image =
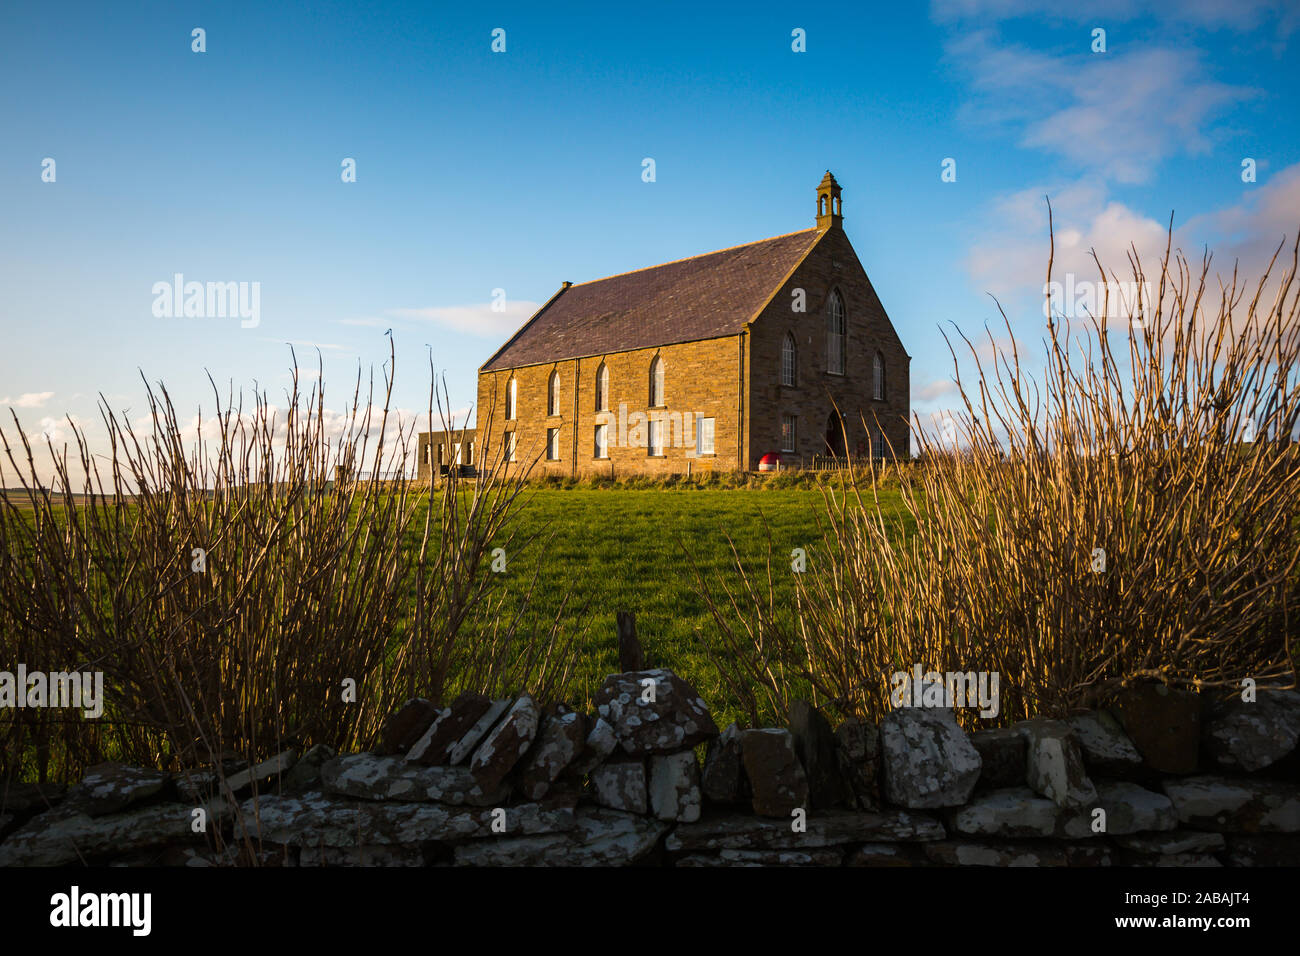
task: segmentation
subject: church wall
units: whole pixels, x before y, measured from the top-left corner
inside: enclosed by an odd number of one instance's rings
[[[479,373],[478,406],[481,460],[499,454],[505,431],[516,433],[516,458],[520,465],[537,457],[534,475],[663,475],[736,470],[738,460],[740,367],[738,337],[727,337],[504,370]],[[657,354],[664,360],[664,405],[653,410],[649,405],[650,366]],[[638,427],[639,415],[660,417],[664,432],[663,455],[649,455],[647,427]],[[714,418],[714,455],[696,455],[696,418]],[[596,373],[603,359],[609,371],[608,411],[601,415],[595,408]],[[518,379],[516,420],[504,421],[504,390],[512,373]],[[561,400],[558,416],[547,415],[548,380],[553,370],[559,371]],[[595,458],[595,426],[607,423],[608,458]],[[559,428],[559,460],[545,459],[546,435],[549,428]]]
[[[781,450],[781,415],[796,416],[796,455],[782,454],[785,462],[827,453],[825,438],[833,398],[845,420],[848,453],[863,454],[870,447],[868,430],[878,423],[895,454],[907,456],[909,445],[909,359],[845,233],[834,227],[824,236],[751,327],[749,338],[749,468],[756,468],[764,452]],[[826,321],[831,291],[838,287],[845,304],[847,335],[844,376],[827,372]],[[797,344],[797,375],[795,388],[781,385],[781,344],[787,331],[794,334]],[[872,356],[879,349],[885,360],[885,400],[874,400]],[[794,289],[805,290],[804,312],[795,311]]]

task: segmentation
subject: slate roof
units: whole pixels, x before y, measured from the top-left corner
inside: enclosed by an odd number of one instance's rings
[[[824,231],[814,228],[563,288],[481,367],[483,372],[739,334],[775,292],[793,269],[813,247]]]

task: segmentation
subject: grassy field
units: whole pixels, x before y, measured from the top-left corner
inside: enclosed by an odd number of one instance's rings
[[[722,724],[743,716],[709,651],[717,649],[717,627],[701,594],[691,560],[716,588],[718,579],[739,591],[736,556],[763,580],[770,547],[778,597],[794,594],[790,550],[804,546],[813,561],[826,506],[823,490],[809,483],[793,487],[567,487],[529,486],[515,503],[504,530],[486,542],[486,552],[499,545],[507,548],[504,582],[505,620],[532,587],[532,604],[522,629],[544,634],[558,613],[562,637],[572,637],[570,678],[564,698],[586,707],[605,676],[619,670],[615,618],[620,609],[635,613],[647,664],[671,668],[696,686]],[[314,591],[300,612],[296,603],[315,575],[296,547],[315,539],[307,531],[276,552],[292,562],[281,570],[273,563],[260,571],[255,596],[240,604],[259,625],[226,625],[243,635],[237,652],[292,674],[298,683],[283,693],[262,680],[247,693],[272,693],[274,699],[258,697],[262,724],[295,728],[321,715],[309,705],[303,718],[301,701],[315,698],[322,684],[334,687],[339,673],[374,674],[398,702],[408,691],[396,673],[408,636],[406,619],[376,627],[373,617],[335,627],[314,608],[324,599]],[[155,529],[161,540],[144,543],[146,513],[130,498],[117,520],[110,507],[92,520],[126,529],[125,554],[190,555],[180,520]],[[126,759],[128,742],[137,761],[155,745],[144,739],[127,742],[84,735],[75,739],[76,752],[54,754],[53,772],[75,774],[83,762],[101,759]],[[379,564],[355,569],[354,580],[369,582],[404,550],[414,553],[424,532],[423,504],[414,504],[404,542],[380,547]],[[461,648],[480,648],[492,607],[473,612],[453,641]],[[361,654],[369,632],[388,634],[391,644],[383,674],[367,666]],[[107,723],[129,727],[136,718],[130,707],[153,699],[141,692],[109,698],[131,713],[114,711]],[[78,634],[91,634],[102,620],[112,632],[112,612],[92,601]],[[34,527],[39,517],[20,491],[6,492],[19,511],[18,521]],[[882,508],[901,517],[902,508],[895,483],[881,488]],[[185,647],[219,649],[223,645],[201,626]],[[114,680],[149,683],[130,669],[131,661],[114,660]],[[174,559],[155,565],[145,555],[133,559],[166,582]],[[42,515],[61,529],[70,516],[58,499]],[[244,692],[237,675],[215,692],[218,702]],[[246,582],[241,570],[223,581],[223,601]],[[153,621],[142,624],[162,645],[173,632]],[[256,546],[271,524],[243,534],[240,547]],[[353,615],[359,607],[353,590],[333,612]],[[23,728],[8,728],[18,747],[31,749]],[[87,653],[78,644],[59,651],[76,661]],[[6,658],[31,656],[11,640]],[[396,499],[383,495],[368,507],[387,509]],[[434,692],[412,676],[411,694]],[[23,546],[28,539],[14,534],[5,547]],[[371,706],[377,719],[388,711],[388,704]],[[182,610],[204,595],[185,594]],[[362,505],[355,506],[351,521],[362,521]],[[248,524],[251,514],[241,510],[238,520]],[[453,695],[459,688],[454,681],[443,690]],[[508,684],[501,690],[537,690]],[[119,557],[106,564],[114,569],[125,560]],[[421,636],[419,648],[436,647]],[[332,553],[317,548],[313,560]],[[56,531],[46,542],[66,537]],[[274,626],[274,615],[289,615]]]
[[[586,631],[579,645],[576,686],[591,694],[605,675],[618,670],[615,612],[628,609],[636,614],[639,635],[649,664],[669,667],[690,680],[724,718],[736,717],[700,634],[709,636],[716,627],[699,593],[688,552],[706,575],[725,574],[734,585],[737,581],[729,537],[747,567],[763,569],[770,541],[777,580],[791,591],[790,551],[819,539],[818,517],[825,514],[822,492],[811,488],[780,490],[642,490],[534,489],[512,519],[521,534],[543,536],[524,557],[506,562],[512,590],[521,591],[535,572],[540,572],[536,603],[541,614],[553,614],[564,594],[570,594],[572,627],[579,627],[578,610],[586,605]],[[882,491],[882,508],[897,515],[902,511],[897,490]]]
[[[618,669],[616,613],[622,609],[636,613],[639,636],[649,664],[671,668],[692,680],[710,702],[727,696],[697,632],[707,635],[716,627],[699,591],[692,561],[711,581],[722,575],[731,587],[741,586],[735,567],[736,553],[749,569],[763,575],[770,545],[779,593],[791,593],[790,554],[793,547],[808,547],[821,538],[818,521],[825,520],[825,493],[843,494],[822,475],[823,487],[810,480],[795,487],[772,487],[770,483],[736,487],[611,485],[607,487],[531,485],[514,506],[508,525],[519,541],[534,540],[520,552],[507,554],[507,595],[524,596],[536,574],[533,617],[552,620],[568,595],[563,621],[571,632],[583,631],[575,664],[576,690],[593,694],[604,676]],[[880,489],[882,510],[904,519],[896,483]],[[423,507],[418,504],[408,530],[408,546],[417,549],[423,528]],[[3,492],[25,515],[33,512],[23,492],[8,488]],[[78,508],[86,496],[75,495]],[[54,515],[63,515],[56,501]]]

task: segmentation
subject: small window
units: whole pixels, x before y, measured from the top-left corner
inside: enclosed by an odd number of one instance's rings
[[[781,423],[781,451],[793,453],[797,450],[797,418],[792,415],[783,415]]]
[[[664,364],[662,358],[656,356],[651,365],[650,374],[649,405],[653,407],[660,407],[665,404],[664,387]]]
[[[702,417],[697,419],[697,455],[715,455],[715,417]]]
[[[797,348],[794,336],[788,332],[783,339],[781,359],[781,385],[791,387],[796,386]]]
[[[843,375],[845,368],[845,356],[846,322],[843,301],[838,290],[834,290],[831,295],[827,315],[827,369],[829,373]]]
[[[506,393],[505,416],[506,420],[514,420],[516,416],[517,379],[511,377],[508,382]]]
[[[876,352],[873,361],[873,398],[879,401],[883,401],[885,397],[885,375],[884,360],[881,352]]]
[[[443,466],[445,463],[445,447],[441,442],[437,446],[437,462],[439,466]]]
[[[559,461],[559,428],[548,428],[547,433],[546,456],[548,461]]]
[[[608,458],[607,432],[608,428],[607,424],[599,424],[595,426],[594,435],[594,457],[598,459],[603,459]]]
[[[874,442],[874,456],[878,459],[883,459],[887,457],[887,448],[885,438],[881,429],[877,428],[875,433]]]
[[[453,464],[458,465],[462,463],[462,444],[458,442],[454,443],[453,450],[454,455],[453,460]]]
[[[560,413],[560,378],[557,370],[551,373],[548,383],[548,415],[557,417]]]
[[[662,433],[662,420],[652,419],[647,422],[648,446],[648,454],[651,456],[663,456]]]
[[[430,459],[430,448],[428,443],[422,444],[422,463],[428,466]]]
[[[516,461],[516,433],[512,431],[504,433],[506,460],[510,462]]]
[[[465,463],[468,465],[474,465],[474,443],[472,441],[466,443],[465,447],[466,449],[466,458]]]
[[[607,365],[603,361],[597,370],[596,379],[595,404],[595,411],[599,412],[608,410],[608,383],[609,377]]]

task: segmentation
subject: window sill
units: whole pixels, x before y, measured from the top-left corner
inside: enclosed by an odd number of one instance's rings
[[[666,455],[661,453],[659,454],[650,453],[646,456],[649,458],[666,459]]]

